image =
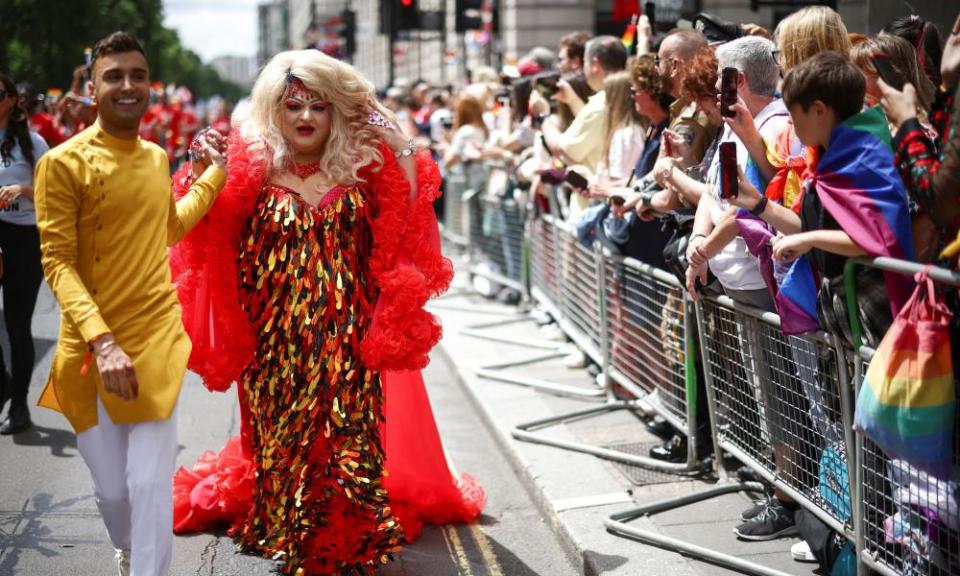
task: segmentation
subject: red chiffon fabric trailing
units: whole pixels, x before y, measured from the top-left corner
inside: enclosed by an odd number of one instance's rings
[[[382,430],[388,475],[384,481],[392,506],[410,542],[425,524],[472,522],[480,515],[486,498],[483,489],[471,476],[453,474],[446,460],[420,370],[427,365],[429,351],[441,338],[439,321],[423,308],[429,298],[447,290],[453,274],[451,262],[441,255],[439,234],[431,203],[439,196],[440,177],[435,163],[425,151],[417,157],[418,189],[414,203],[409,202],[409,184],[389,147],[381,144],[382,165],[370,165],[361,170],[362,188],[373,197],[378,211],[371,221],[373,245],[370,256],[370,274],[380,292],[370,328],[360,343],[364,363],[382,373],[385,420]],[[171,252],[172,274],[183,309],[184,326],[194,342],[189,367],[203,378],[205,386],[214,391],[226,391],[253,357],[255,342],[252,325],[240,306],[237,259],[244,225],[253,214],[266,172],[262,153],[254,152],[235,130],[228,141],[229,166],[227,183],[208,215]],[[240,436],[231,439],[220,453],[205,452],[191,469],[179,468],[174,479],[174,532],[183,533],[234,525],[244,519],[253,493],[255,470],[250,454],[249,432],[245,423]],[[179,197],[188,189],[185,168],[174,177],[175,194]],[[247,404],[240,398],[241,412]]]

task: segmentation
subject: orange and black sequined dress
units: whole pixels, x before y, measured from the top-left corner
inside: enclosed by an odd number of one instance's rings
[[[390,554],[399,550],[403,534],[382,484],[384,455],[379,431],[384,412],[380,373],[367,368],[360,359],[359,342],[370,324],[376,295],[363,254],[369,254],[373,240],[369,220],[372,207],[357,186],[333,188],[315,208],[288,188],[266,183],[244,238],[239,261],[241,303],[255,329],[257,353],[240,377],[257,476],[251,506],[245,521],[234,528],[241,548],[283,560],[282,574],[301,576],[340,574],[351,568],[387,562]]]

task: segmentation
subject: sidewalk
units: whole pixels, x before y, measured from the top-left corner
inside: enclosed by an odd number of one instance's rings
[[[482,339],[460,333],[469,326],[503,319],[517,310],[476,296],[463,289],[467,278],[460,273],[450,294],[435,302],[430,309],[443,320],[444,336],[441,346],[500,445],[584,575],[706,576],[734,574],[729,570],[606,533],[603,519],[634,506],[696,492],[712,485],[713,479],[693,479],[616,464],[588,455],[512,439],[510,430],[518,424],[598,405],[596,401],[560,397],[518,385],[481,379],[473,372],[482,366],[543,355],[544,350]],[[633,521],[638,528],[649,529],[705,547],[718,549],[770,568],[797,575],[812,575],[817,565],[794,562],[789,549],[798,539],[784,539],[767,542],[739,542],[731,530],[740,523],[739,513],[752,504],[746,494],[731,494]],[[598,417],[551,427],[539,432],[606,447],[630,445],[632,449],[644,452],[659,439],[646,432],[641,419],[625,410]],[[593,379],[584,369],[567,369],[561,358],[507,369],[510,374],[588,388],[594,387]],[[534,321],[526,321],[479,330],[489,335],[545,341]]]
[[[377,573],[381,576],[576,576],[550,524],[546,523],[500,448],[469,401],[447,362],[437,352],[425,375],[434,412],[447,453],[458,468],[475,476],[486,489],[489,498],[479,523],[468,526],[427,526],[419,539]],[[117,566],[92,494],[90,476],[76,449],[75,437],[61,414],[35,407],[31,412],[36,425],[31,431],[11,437],[0,437],[0,576],[113,576]],[[195,375],[189,373],[183,386],[178,409],[179,465],[191,466],[203,450],[218,449],[239,430],[235,391],[215,394],[206,390]],[[272,573],[273,562],[236,553],[232,540],[224,535],[207,533],[175,538],[171,576],[260,576]],[[36,402],[48,374],[58,330],[58,309],[46,285],[42,286],[33,325],[38,358],[30,391],[31,402]]]

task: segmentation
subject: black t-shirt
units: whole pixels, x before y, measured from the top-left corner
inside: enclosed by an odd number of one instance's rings
[[[801,230],[805,232],[813,230],[843,230],[838,223],[823,205],[812,182],[807,182],[804,186],[800,215],[801,223]],[[813,267],[821,277],[832,279],[842,275],[846,261],[846,257],[818,249],[814,249],[810,251]]]
[[[644,221],[639,218],[634,218],[629,229],[629,238],[621,248],[624,255],[661,269],[667,269],[663,254],[664,247],[670,238],[669,234],[663,231],[662,224],[658,219],[648,222]]]

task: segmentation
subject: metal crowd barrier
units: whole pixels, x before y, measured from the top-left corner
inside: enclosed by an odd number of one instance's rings
[[[814,514],[838,533],[852,535],[852,504],[849,480],[853,476],[847,446],[852,446],[852,406],[847,367],[829,335],[822,333],[801,337],[783,335],[777,315],[740,305],[724,296],[698,303],[699,323],[707,387],[708,404],[711,408],[715,445],[750,467],[760,476]]]
[[[527,235],[529,248],[530,292],[534,300],[543,305],[568,337],[583,347],[586,353],[598,364],[602,363],[601,323],[591,320],[591,312],[599,319],[601,312],[599,299],[595,294],[603,284],[595,277],[599,269],[597,264],[583,247],[576,244],[568,225],[549,215],[531,221]],[[553,359],[567,355],[557,343],[519,343],[552,351],[547,353],[518,361],[511,361],[479,367],[475,372],[478,377],[505,383],[520,385],[560,395],[593,400],[603,400],[606,394],[602,388],[568,385],[506,372],[504,369]],[[480,336],[471,330],[470,335]],[[503,335],[492,337],[502,339]]]
[[[857,550],[862,567],[884,576],[942,576],[960,574],[960,417],[955,423],[954,446],[954,472],[950,481],[936,479],[900,460],[891,460],[871,440],[859,433],[855,434],[857,463],[855,481],[859,491]],[[858,393],[874,349],[861,345],[859,320],[856,313],[852,311],[851,320],[857,351],[847,350],[855,365],[854,392]],[[911,276],[923,269],[922,265],[885,258],[879,258],[872,261],[857,260],[847,268],[847,278],[853,278],[853,266],[858,265]],[[931,269],[930,276],[938,285],[956,288],[960,285],[960,272],[942,269]],[[848,281],[848,301],[856,301],[855,282]]]
[[[528,359],[487,366],[477,371],[481,377],[533,387],[553,393],[605,400],[601,405],[518,425],[512,432],[516,438],[632,464],[682,473],[702,470],[695,457],[697,408],[709,410],[714,446],[744,464],[856,546],[859,574],[879,573],[885,576],[941,576],[960,572],[960,467],[950,482],[932,479],[901,461],[891,461],[869,439],[853,432],[854,401],[873,350],[863,346],[850,347],[841,337],[821,332],[801,337],[783,335],[777,315],[745,306],[725,297],[703,299],[694,305],[674,276],[630,259],[614,258],[596,246],[588,249],[577,242],[569,226],[549,213],[529,220],[519,243],[517,231],[506,233],[505,221],[491,230],[529,248],[521,265],[529,297],[556,319],[563,332],[600,366],[606,379],[604,389],[579,388],[506,373],[502,369],[564,356],[556,345],[540,345],[547,353]],[[688,457],[685,463],[671,464],[603,447],[555,439],[540,431],[550,426],[626,409],[656,412],[688,436]],[[761,484],[729,480],[717,458],[717,472],[722,482],[701,492],[641,506],[615,514],[604,522],[609,531],[751,574],[785,576],[783,572],[631,525],[632,519],[734,492],[764,490]],[[471,234],[468,220],[467,241],[473,252],[496,258],[500,246],[504,271],[511,253],[485,235]],[[915,274],[921,265],[883,258],[856,263],[898,273]],[[943,285],[960,286],[960,273],[936,268],[930,276]],[[477,198],[479,213],[497,213],[505,204]],[[706,398],[698,397],[696,359],[702,360]],[[642,399],[622,400],[613,393],[617,385]],[[857,343],[860,331],[854,312],[850,320]],[[960,457],[960,421],[958,417],[955,450]],[[848,281],[848,301],[856,303],[856,295]]]
[[[570,226],[548,216],[530,227],[531,289],[534,298],[553,314],[561,328],[600,368],[604,378],[604,388],[598,391],[605,404],[519,424],[511,432],[516,439],[589,454],[615,461],[677,473],[697,473],[704,467],[696,458],[696,368],[689,351],[695,349],[693,315],[688,313],[688,301],[676,277],[632,259],[614,257],[595,244],[589,249],[577,241]],[[616,449],[552,437],[540,430],[562,423],[598,416],[621,410],[657,412],[688,436],[688,452],[685,462],[667,462]],[[615,393],[614,385],[619,385],[643,400],[621,399]]]
[[[471,275],[483,277],[499,285],[513,289],[519,296],[526,292],[526,279],[524,263],[524,206],[514,196],[509,187],[509,177],[504,167],[491,163],[483,164],[483,175],[475,174],[470,180],[481,183],[473,186],[461,199],[467,218],[468,251]],[[476,171],[472,166],[468,171]]]
[[[457,246],[464,247],[468,244],[467,231],[467,217],[465,208],[464,197],[471,189],[471,183],[466,172],[458,171],[447,174],[444,179],[445,188],[443,196],[444,210],[444,217],[440,223],[442,235],[446,240]]]
[[[801,338],[782,335],[777,315],[746,306],[724,296],[699,300],[695,307],[705,382],[706,404],[709,411],[715,448],[732,456],[839,533],[853,539],[852,497],[848,479],[853,476],[846,447],[851,445],[852,405],[845,364],[829,336],[823,333]],[[782,572],[728,554],[632,526],[630,522],[639,517],[741,491],[762,491],[763,485],[728,479],[718,459],[717,468],[721,483],[694,494],[637,507],[615,514],[604,522],[609,532],[677,551],[749,574],[784,576]]]

